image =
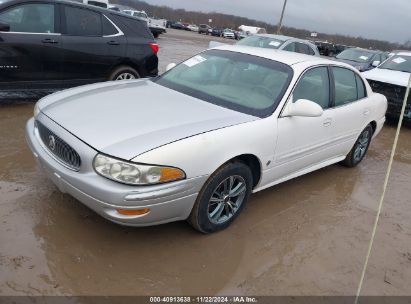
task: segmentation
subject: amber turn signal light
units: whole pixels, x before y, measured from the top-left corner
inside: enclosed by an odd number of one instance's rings
[[[142,215],[146,214],[150,212],[150,209],[148,208],[144,208],[142,209],[116,209],[117,212],[122,215],[131,216],[135,216]]]

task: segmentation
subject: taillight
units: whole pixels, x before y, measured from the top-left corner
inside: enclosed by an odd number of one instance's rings
[[[157,54],[159,50],[159,45],[156,43],[149,43],[150,48],[152,49],[155,54]]]

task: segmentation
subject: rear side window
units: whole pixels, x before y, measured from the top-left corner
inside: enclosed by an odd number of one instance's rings
[[[314,68],[308,71],[302,76],[297,85],[293,93],[293,102],[294,102],[300,99],[306,99],[314,102],[321,106],[324,110],[325,109],[329,108],[330,95],[330,91],[328,69],[327,67],[317,67],[319,68]]]
[[[0,14],[0,22],[10,25],[10,31],[13,32],[42,33],[55,33],[55,27],[54,4],[46,4],[34,3],[32,4],[26,4],[15,6],[1,13]]]
[[[359,75],[355,75],[356,79],[357,89],[358,94],[357,98],[358,100],[361,99],[365,98],[367,96],[365,86],[363,81]]]
[[[127,35],[131,35],[135,36],[135,35],[146,38],[151,40],[154,38],[153,37],[150,31],[147,26],[147,23],[138,19],[133,18],[125,16],[121,16],[116,14],[114,14],[110,16],[114,23]]]
[[[103,35],[105,36],[109,36],[118,34],[118,32],[117,30],[111,22],[104,16],[102,17],[103,31]]]
[[[336,107],[345,105],[352,102],[357,100],[357,84],[355,74],[354,72],[348,69],[336,67],[332,67],[334,77],[335,87],[335,105]]]
[[[64,6],[65,18],[65,34],[75,36],[102,36],[101,14],[92,11],[87,9],[78,8],[69,6]]]

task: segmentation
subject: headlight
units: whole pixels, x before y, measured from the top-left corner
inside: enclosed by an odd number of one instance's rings
[[[40,113],[40,109],[38,105],[38,102],[37,102],[34,107],[34,112],[33,110],[34,117],[38,117],[36,116]]]
[[[100,154],[98,154],[94,160],[93,165],[97,173],[107,178],[121,183],[133,185],[147,185],[163,183],[185,179],[185,174],[181,169],[170,167],[157,166],[138,164],[120,160]]]

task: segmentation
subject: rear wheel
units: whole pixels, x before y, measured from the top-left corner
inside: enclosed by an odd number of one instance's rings
[[[110,74],[109,79],[109,80],[113,81],[114,80],[128,80],[140,78],[140,76],[136,70],[128,66],[121,66],[117,68]]]
[[[225,229],[233,222],[243,209],[251,193],[253,182],[252,174],[250,168],[241,162],[235,162],[226,164],[213,174],[205,184],[198,197],[188,220],[195,229],[203,233],[210,233]]]
[[[362,132],[350,152],[342,163],[344,165],[348,167],[354,167],[358,165],[363,159],[365,156],[367,152],[372,139],[373,129],[371,125],[368,125]]]

